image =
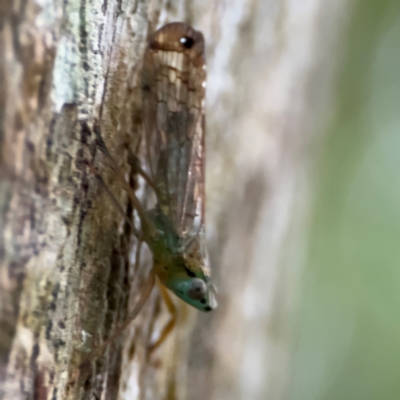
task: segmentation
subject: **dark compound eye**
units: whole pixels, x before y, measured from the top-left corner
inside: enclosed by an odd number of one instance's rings
[[[194,278],[196,276],[195,273],[194,274],[191,270],[184,266],[186,272],[189,277],[193,277]]]
[[[192,38],[188,37],[182,37],[181,39],[180,37],[180,42],[184,48],[188,49],[192,48],[194,44],[194,40]]]
[[[191,281],[191,285],[187,293],[187,294],[190,299],[196,300],[200,300],[204,298],[206,291],[206,287],[205,283],[200,279],[196,278]]]

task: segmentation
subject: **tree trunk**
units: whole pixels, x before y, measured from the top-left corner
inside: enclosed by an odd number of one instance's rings
[[[298,191],[308,134],[317,125],[310,116],[325,105],[331,71],[319,57],[323,45],[321,35],[333,38],[340,10],[327,1],[309,1],[300,12],[294,2],[255,0],[180,2],[143,1],[7,1],[2,0],[0,12],[0,238],[0,399],[141,399],[282,398],[287,375],[289,338],[287,326],[293,298],[293,270],[279,268],[289,229],[303,219],[291,216],[299,197],[304,201],[306,194]],[[219,290],[220,309],[210,315],[202,315],[178,301],[179,322],[172,335],[157,352],[149,357],[145,351],[152,337],[156,337],[168,316],[156,289],[140,314],[125,332],[93,365],[79,370],[78,364],[122,322],[137,299],[151,266],[151,256],[145,245],[138,243],[131,230],[89,168],[94,165],[128,216],[133,208],[102,154],[96,149],[94,129],[98,128],[110,151],[145,203],[149,192],[136,178],[128,161],[128,149],[142,158],[141,132],[140,68],[147,37],[157,26],[176,20],[189,22],[205,34],[208,52],[208,151],[207,180],[208,234],[213,271]]]

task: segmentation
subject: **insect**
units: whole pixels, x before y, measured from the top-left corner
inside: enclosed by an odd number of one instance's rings
[[[143,122],[150,175],[139,167],[138,170],[154,190],[156,201],[155,207],[148,211],[144,210],[141,204],[123,176],[99,135],[97,142],[100,149],[109,161],[130,198],[140,217],[142,230],[141,235],[153,254],[153,267],[136,306],[125,322],[92,354],[91,359],[102,353],[108,345],[137,315],[157,282],[164,300],[171,315],[171,319],[162,331],[157,341],[149,349],[153,352],[165,339],[173,328],[176,320],[176,311],[166,287],[184,301],[199,310],[207,312],[216,308],[215,290],[210,281],[210,272],[205,237],[205,121],[204,112],[205,80],[206,76],[203,35],[185,23],[170,23],[157,30],[150,39],[144,57],[142,78]],[[97,176],[108,191],[101,177]],[[122,208],[117,204],[118,209],[123,213]],[[115,198],[108,192],[115,203]]]

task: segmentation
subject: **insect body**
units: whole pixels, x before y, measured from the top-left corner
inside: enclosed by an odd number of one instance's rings
[[[204,232],[204,113],[205,75],[204,40],[201,33],[182,23],[171,23],[163,27],[154,34],[150,41],[144,58],[142,87],[143,91],[143,117],[148,159],[157,200],[157,207],[149,213],[160,235],[157,239],[145,231],[145,239],[154,254],[154,272],[165,286],[186,302],[202,311],[209,311],[216,307],[215,295],[209,280],[209,271]]]
[[[127,183],[97,131],[97,142],[100,149],[111,163],[119,180],[127,192],[140,216],[142,228],[142,236],[153,254],[153,267],[148,280],[144,287],[139,300],[129,317],[82,365],[101,354],[104,350],[138,314],[150,293],[157,277],[162,296],[172,316],[170,321],[164,328],[158,340],[150,347],[151,351],[158,347],[164,340],[175,324],[176,315],[175,308],[165,287],[169,289],[187,303],[201,311],[210,311],[216,307],[215,290],[211,282],[205,238],[204,212],[205,208],[204,121],[205,72],[204,41],[202,34],[184,23],[170,23],[156,31],[150,40],[144,58],[142,81],[144,131],[150,172],[150,177],[141,168],[137,168],[156,193],[156,205],[151,211],[145,211],[133,191]],[[122,209],[108,190],[100,176],[96,174],[122,214]]]

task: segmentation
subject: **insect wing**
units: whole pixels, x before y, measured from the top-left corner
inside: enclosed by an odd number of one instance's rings
[[[170,220],[176,233],[182,238],[192,235],[204,225],[204,205],[205,201],[204,182],[205,178],[204,169],[204,123],[205,69],[204,40],[201,33],[182,23],[172,23],[161,28],[151,37],[144,59],[142,89],[143,97],[143,115],[147,149],[151,175],[154,183],[158,204],[163,212]]]

